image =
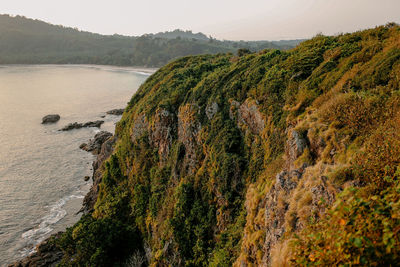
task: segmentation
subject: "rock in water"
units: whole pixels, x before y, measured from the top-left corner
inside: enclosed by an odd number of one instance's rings
[[[71,123],[59,130],[62,131],[68,131],[74,129],[78,129],[86,127],[95,127],[100,128],[100,126],[105,122],[101,120],[96,120],[98,121],[94,121],[83,123],[76,123],[78,122]]]
[[[60,131],[68,131],[74,129],[78,129],[83,127],[81,123],[73,122],[75,123],[71,123],[61,129]]]
[[[42,124],[53,123],[54,123],[60,120],[60,115],[56,114],[51,114],[44,116],[42,119]]]
[[[105,113],[112,115],[122,115],[124,111],[124,109],[114,109],[109,111],[108,111]]]
[[[95,127],[100,128],[100,126],[105,122],[102,120],[96,120],[98,121],[88,122],[82,125],[84,126],[81,127]]]
[[[91,152],[94,154],[99,154],[102,144],[112,136],[112,133],[105,131],[101,131],[95,135],[93,139],[89,140],[88,144],[83,143],[83,144],[80,145],[80,148],[86,151]]]

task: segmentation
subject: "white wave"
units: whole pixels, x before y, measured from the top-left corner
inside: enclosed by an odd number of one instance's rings
[[[101,130],[97,128],[94,128],[93,126],[93,132],[96,134],[100,132],[101,132]]]
[[[26,242],[26,247],[20,250],[21,256],[27,256],[35,251],[35,245],[41,242],[47,238],[49,233],[53,231],[52,225],[56,224],[59,221],[67,215],[66,209],[63,209],[64,205],[71,199],[80,199],[84,197],[83,195],[71,195],[63,198],[58,201],[53,205],[49,206],[50,210],[48,214],[40,219],[37,226],[23,233],[21,236]]]
[[[136,71],[132,71],[132,72],[143,75],[150,76],[152,75],[152,73],[146,72]]]

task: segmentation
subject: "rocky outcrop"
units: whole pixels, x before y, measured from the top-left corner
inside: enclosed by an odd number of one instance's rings
[[[47,115],[42,118],[42,124],[45,124],[54,123],[60,120],[60,115],[56,114],[49,114],[51,115]]]
[[[182,143],[185,149],[185,153],[183,163],[183,168],[187,173],[191,174],[194,170],[198,161],[197,159],[196,148],[198,134],[201,129],[201,125],[197,117],[200,113],[200,110],[198,106],[194,104],[187,104],[179,108],[178,119],[178,141]]]
[[[90,139],[88,143],[84,143],[80,145],[80,148],[88,152],[91,152],[96,155],[97,154],[99,154],[103,143],[109,138],[112,136],[112,133],[105,131],[101,131],[95,135],[93,139]]]
[[[76,123],[78,122],[71,123],[67,125],[58,131],[68,131],[70,130],[83,128],[90,127],[95,127],[100,128],[101,126],[104,122],[103,120],[99,120],[95,121],[92,121],[84,123]]]
[[[115,136],[109,138],[102,144],[100,152],[97,156],[96,160],[92,163],[93,169],[93,174],[92,178],[93,180],[93,184],[88,192],[84,198],[83,203],[83,207],[81,210],[85,215],[93,210],[96,202],[100,184],[102,179],[103,169],[103,162],[112,154],[114,145],[117,140]]]
[[[308,143],[307,139],[302,136],[297,130],[292,129],[288,131],[288,138],[286,144],[286,149],[287,167],[289,170],[294,168],[294,163],[298,157],[299,158],[302,155],[305,149],[308,148]]]
[[[219,106],[218,105],[216,102],[212,102],[211,104],[207,105],[206,109],[205,110],[206,115],[209,120],[211,120],[219,110]]]
[[[325,210],[326,205],[330,205],[334,202],[337,189],[332,187],[325,176],[321,175],[326,167],[321,163],[311,166],[307,163],[302,163],[301,167],[296,167],[295,163],[303,154],[306,150],[310,150],[310,143],[307,137],[307,130],[303,133],[293,128],[288,130],[287,139],[285,149],[286,161],[284,170],[277,174],[275,182],[273,186],[265,196],[265,242],[263,246],[263,266],[270,266],[271,262],[271,252],[280,241],[286,231],[291,231],[295,232],[303,228],[307,220],[311,218],[318,219]],[[316,144],[314,149],[319,150]],[[324,204],[320,203],[323,198]]]
[[[238,113],[239,115],[239,122],[242,123],[246,124],[254,134],[261,134],[265,127],[265,121],[262,114],[261,113],[258,108],[258,105],[256,101],[247,99],[242,105],[240,105]]]
[[[261,135],[265,127],[265,120],[263,114],[259,110],[257,101],[251,99],[247,99],[244,103],[241,104],[233,99],[230,103],[231,105],[229,114],[231,119],[237,119],[237,123],[239,128],[243,128],[244,125],[248,129],[254,134]]]
[[[176,134],[176,119],[174,114],[165,109],[160,108],[156,112],[153,125],[151,127],[151,132],[150,139],[151,143],[154,147],[158,148],[158,152],[160,159],[160,163],[164,162],[169,154],[170,148],[173,138]]]
[[[124,111],[123,107],[122,109],[113,109],[106,112],[106,114],[115,115],[122,115]]]
[[[264,255],[263,262],[268,266],[270,262],[270,253],[273,246],[278,242],[285,232],[285,220],[286,214],[289,209],[289,205],[288,201],[290,198],[292,192],[297,186],[307,166],[305,164],[302,168],[290,171],[285,170],[276,175],[276,179],[275,183],[270,190],[268,194],[266,194],[265,215],[265,225],[266,235],[263,249]]]
[[[61,232],[57,233],[57,234],[53,235],[44,241],[37,245],[34,253],[23,259],[8,266],[11,267],[55,267],[60,262],[64,255],[62,251],[52,242],[54,238],[58,238],[61,234]]]
[[[131,141],[135,143],[137,139],[143,135],[144,133],[148,131],[148,122],[145,114],[141,114],[137,116],[134,121],[133,126],[131,129]]]

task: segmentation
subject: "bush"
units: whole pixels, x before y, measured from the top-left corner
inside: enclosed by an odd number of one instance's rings
[[[131,226],[122,224],[121,222],[111,219],[95,219],[89,215],[85,215],[73,228],[69,228],[57,242],[65,254],[64,260],[62,261],[61,266],[69,266],[73,265],[82,266],[121,266],[125,259],[134,251],[142,249],[142,242],[139,234],[137,230]]]

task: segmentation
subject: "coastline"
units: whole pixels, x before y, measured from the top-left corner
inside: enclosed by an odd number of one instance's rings
[[[132,66],[128,66],[108,65],[86,64],[49,64],[45,63],[47,64],[0,64],[0,68],[13,67],[25,67],[23,66],[30,67],[74,67],[83,68],[96,69],[113,71],[127,71],[134,72],[140,74],[146,75],[150,75],[156,72],[159,68],[154,67]]]
[[[54,242],[58,238],[59,238],[66,229],[57,231],[39,242],[30,250],[28,254],[24,256],[19,260],[5,266],[12,267],[39,266],[55,266],[60,262],[64,255]],[[102,175],[102,164],[112,154],[114,145],[117,140],[115,133],[102,143],[100,153],[94,157],[92,164],[92,176],[89,190],[82,196],[70,196],[71,199],[83,199],[80,205],[81,208],[74,214],[80,216],[88,214],[92,212],[97,198],[98,186],[101,181]],[[61,201],[64,200],[64,206],[66,201],[67,200],[61,199]],[[74,225],[70,225],[66,227],[71,227]],[[68,196],[64,198],[70,198]]]
[[[37,220],[29,222],[31,225],[21,229],[21,234],[18,235],[19,239],[15,239],[19,244],[13,253],[3,259],[0,266],[27,266],[21,262],[33,261],[37,261],[39,254],[43,258],[48,258],[50,254],[48,245],[46,245],[53,235],[60,231],[65,231],[67,227],[72,227],[80,218],[82,214],[78,212],[84,207],[82,202],[93,186],[93,182],[88,181],[78,187],[68,187],[72,190],[56,189],[53,186],[54,191],[59,193],[52,195],[60,195],[59,198],[48,202],[43,205],[41,213]],[[6,67],[20,67],[25,71],[26,68],[33,68],[35,74],[35,68],[41,71],[41,68],[55,67],[64,68],[76,68],[76,72],[83,72],[87,69],[92,70],[97,75],[102,75],[103,71],[114,72],[118,75],[125,75],[137,77],[141,82],[157,70],[157,69],[129,67],[124,67],[105,65],[88,65],[44,64],[40,65],[21,64],[17,65],[0,65],[0,68],[7,71]],[[85,171],[83,172],[79,171],[82,180],[87,175],[91,175],[94,171],[92,165],[96,160],[96,155],[81,151],[88,156],[77,157],[81,162],[80,164]],[[132,95],[130,92],[128,97],[123,97],[125,100],[119,104],[110,106],[110,99],[107,99],[108,107],[99,112],[96,110],[94,116],[102,117],[106,115],[106,109],[123,107]],[[55,136],[64,134],[59,132],[51,125],[39,130],[45,134]],[[121,116],[112,115],[107,115],[106,122],[106,128],[120,120]],[[74,144],[70,143],[68,145],[75,151],[81,143],[81,141]],[[76,119],[76,114],[74,114],[66,119],[72,121]],[[139,88],[140,84],[136,87],[134,83],[128,87]],[[109,128],[107,131],[114,133],[115,129]],[[113,88],[114,83],[107,86],[106,88]],[[89,137],[93,138],[97,130],[93,130],[94,134]],[[33,266],[41,266],[38,262],[32,265]],[[20,244],[29,244],[25,248]],[[83,141],[90,139],[87,136]],[[45,145],[46,149],[51,146]],[[65,72],[62,68],[60,72]],[[99,106],[101,102],[97,102]],[[115,92],[120,92],[116,89]],[[89,117],[94,114],[90,114]]]

